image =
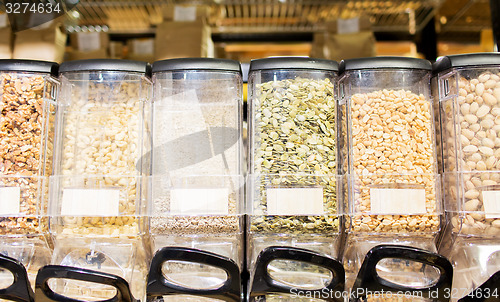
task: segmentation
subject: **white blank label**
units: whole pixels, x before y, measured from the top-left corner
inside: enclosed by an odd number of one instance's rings
[[[20,187],[0,187],[0,215],[4,216],[9,215],[20,215]]]
[[[227,215],[229,212],[228,208],[229,196],[229,190],[225,188],[219,189],[175,189],[171,191],[170,208],[172,214],[213,215]]]
[[[482,194],[483,203],[485,215],[485,218],[488,219],[500,218],[500,191],[483,191]]]
[[[196,19],[196,6],[175,6],[174,9],[174,21],[195,21]]]
[[[120,189],[71,189],[67,188],[63,190],[61,211],[61,215],[66,216],[119,216],[119,198]]]
[[[267,188],[267,209],[268,215],[324,215],[323,204],[323,189],[320,187],[315,187],[313,188]]]
[[[413,214],[426,214],[425,189],[398,189],[376,188],[370,188],[371,213],[379,215],[392,214],[398,215]]]
[[[82,32],[84,33],[79,33],[77,34],[78,42],[78,50],[84,52],[97,50],[101,48],[100,37],[100,33],[96,32]]]
[[[7,14],[5,13],[0,13],[0,28],[6,27],[8,25],[7,18]]]
[[[154,53],[154,39],[150,38],[152,39],[142,39],[134,40],[133,45],[133,52],[136,54],[145,55],[149,55]]]
[[[359,32],[359,18],[351,18],[349,19],[338,19],[337,24],[337,30],[338,34],[346,34],[355,33]]]

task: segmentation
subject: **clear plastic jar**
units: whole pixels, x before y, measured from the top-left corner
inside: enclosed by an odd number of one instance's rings
[[[440,247],[440,253],[450,258],[455,268],[454,289],[458,289],[463,296],[485,281],[500,268],[497,260],[500,255],[500,246],[497,242],[500,234],[500,210],[498,201],[500,197],[500,56],[497,52],[448,56],[444,57],[434,64],[435,79],[438,84],[438,98],[441,117],[441,132],[443,163],[443,181],[445,205],[448,221],[447,231],[443,237],[443,242]]]
[[[430,90],[431,63],[421,59],[397,57],[376,57],[341,61],[340,65],[339,86],[339,107],[341,136],[345,138],[340,146],[343,172],[346,176],[348,206],[346,220],[347,242],[344,260],[347,276],[347,286],[351,285],[364,257],[368,250],[378,244],[399,244],[418,247],[434,252],[437,250],[435,244],[441,230],[442,208],[440,196],[440,180],[438,172],[437,163],[433,105]]]
[[[241,268],[243,263],[243,213],[243,190],[244,186],[243,169],[242,112],[243,103],[242,94],[242,76],[239,62],[231,60],[204,58],[182,58],[154,62],[153,67],[154,100],[152,196],[150,210],[150,231],[154,251],[167,246],[194,248],[224,256],[236,262]],[[208,269],[190,269],[191,276],[201,284],[207,283],[207,278],[219,278]],[[186,275],[186,266],[179,264],[176,271],[175,264],[171,269],[169,276],[179,273]]]
[[[149,75],[149,64],[142,62],[119,60],[84,60],[62,63],[60,70],[61,89],[59,97],[60,107],[57,118],[58,128],[57,137],[55,175],[52,180],[51,213],[51,231],[57,236],[85,235],[100,236],[138,235],[141,231],[139,227],[141,216],[145,215],[144,197],[146,186],[142,186],[142,175],[149,175],[151,160],[151,133],[152,85]]]
[[[500,210],[496,201],[500,196],[500,57],[497,53],[484,54],[461,55],[445,57],[434,65],[439,83],[439,100],[441,109],[443,153],[444,179],[446,210],[453,213],[452,222],[453,232],[467,235],[493,237],[500,235]]]
[[[64,62],[60,67],[61,87],[58,100],[60,105],[57,116],[57,130],[55,154],[55,172],[51,179],[51,193],[49,207],[50,231],[55,240],[52,264],[87,268],[117,275],[128,281],[136,297],[143,297],[147,270],[147,246],[144,238],[147,209],[146,199],[149,187],[146,182],[150,172],[151,154],[152,84],[150,77],[150,64],[143,62],[105,59]],[[109,291],[109,287],[91,286],[74,282],[56,290],[69,293],[87,293],[93,297],[111,298],[114,290]]]
[[[340,236],[339,210],[340,200],[339,191],[341,187],[337,171],[338,166],[337,153],[337,110],[335,98],[335,84],[338,65],[335,61],[292,57],[281,57],[255,60],[251,62],[249,74],[249,175],[247,191],[248,223],[248,260],[251,268],[259,252],[270,245],[302,247],[336,257],[338,256],[338,240]]]
[[[52,62],[23,60],[0,60],[0,148],[0,197],[2,204],[0,211],[0,251],[5,255],[15,259],[24,265],[33,286],[36,274],[39,268],[50,263],[51,249],[48,240],[48,221],[47,210],[48,188],[48,177],[52,172],[55,116],[57,107],[56,98],[58,88],[57,73],[58,65]]]
[[[21,60],[0,60],[0,95],[2,103],[1,112],[0,144],[1,148],[0,157],[0,195],[2,199],[2,206],[0,228],[0,235],[21,236],[47,233],[47,203],[48,177],[52,172],[52,162],[54,135],[54,125],[56,109],[56,97],[59,84],[56,78],[58,65],[52,62]]]
[[[379,57],[373,58],[345,60],[341,63],[340,94],[341,127],[348,130],[346,142],[342,148],[344,162],[343,170],[348,176],[348,189],[350,224],[350,234],[376,234],[397,233],[420,234],[437,234],[440,229],[441,206],[439,202],[439,181],[435,151],[434,115],[430,95],[430,62],[412,58]]]

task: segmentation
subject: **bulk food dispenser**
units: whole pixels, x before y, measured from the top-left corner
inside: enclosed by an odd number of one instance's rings
[[[21,60],[0,60],[0,169],[0,198],[2,206],[0,208],[0,253],[16,260],[25,266],[33,286],[37,271],[42,266],[50,263],[51,245],[48,240],[48,219],[47,215],[48,177],[52,172],[52,162],[54,135],[54,125],[56,110],[56,97],[59,84],[56,78],[58,65],[52,62]],[[0,286],[7,286],[13,281],[2,273],[0,277]]]
[[[440,104],[444,182],[445,206],[448,222],[441,246],[439,251],[451,260],[455,268],[454,289],[460,294],[452,300],[457,300],[479,286],[500,269],[500,244],[498,240],[500,233],[500,72],[500,55],[496,53],[482,53],[465,55],[447,56],[435,63],[434,68],[439,88],[438,95]]]
[[[347,279],[346,285],[350,287],[365,255],[373,247],[380,244],[394,244],[414,246],[435,252],[437,239],[440,231],[442,211],[435,148],[434,115],[430,95],[430,83],[431,63],[425,60],[410,58],[388,57],[354,59],[342,61],[340,65],[339,94],[340,136],[344,138],[340,145],[342,170],[347,179],[347,213],[346,220],[347,246],[344,257]],[[413,284],[417,285],[424,281],[419,274],[415,274]],[[417,272],[421,266],[407,266],[406,271]],[[390,270],[392,264],[388,262],[385,269]]]
[[[144,175],[150,173],[151,151],[152,83],[150,79],[150,65],[144,62],[105,59],[74,61],[61,64],[60,73],[61,87],[58,100],[61,105],[57,115],[57,129],[55,155],[55,174],[51,177],[50,218],[50,231],[55,241],[52,263],[58,265],[86,268],[120,276],[129,282],[136,298],[144,296],[145,279],[147,271],[147,257],[143,239],[146,209],[146,188]],[[114,288],[57,280],[51,288],[59,293],[72,297],[82,297],[110,298],[114,296]]]
[[[218,287],[229,280],[241,287],[240,274],[233,274],[242,270],[244,258],[243,195],[244,183],[243,170],[242,119],[242,76],[239,62],[231,60],[206,58],[184,58],[154,62],[153,67],[154,100],[153,135],[153,164],[149,230],[151,236],[153,253],[159,251],[151,268],[151,274],[158,271],[161,264],[163,275],[177,284],[176,291],[170,291],[165,287],[165,300],[199,301],[200,297],[190,297],[181,294],[199,294],[201,290],[207,298],[219,294]],[[207,259],[219,259],[231,267],[231,277],[224,273],[224,267],[217,269],[217,261],[206,263]],[[160,295],[162,291],[155,287],[155,294]],[[237,300],[241,298],[241,290],[238,290]],[[199,263],[197,259],[206,259]]]
[[[256,268],[260,266],[256,259],[261,252],[271,246],[300,248],[334,258],[339,257],[340,227],[339,206],[342,202],[340,193],[342,186],[337,170],[339,164],[337,154],[337,110],[335,96],[335,85],[338,63],[333,61],[298,57],[282,57],[255,60],[251,62],[249,74],[249,160],[247,192],[247,262],[250,274],[250,283],[262,277],[256,275]],[[298,288],[311,286],[315,288],[326,286],[332,277],[331,270],[311,263],[282,259],[272,263],[274,279]]]

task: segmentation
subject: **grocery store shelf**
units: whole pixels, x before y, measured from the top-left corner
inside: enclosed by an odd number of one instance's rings
[[[441,33],[452,32],[478,32],[491,26],[490,7],[490,0],[446,0],[439,11],[441,26]]]
[[[79,25],[109,25],[112,30],[143,29],[151,28],[162,22],[164,11],[174,4],[191,4],[202,5],[207,9],[208,21],[215,33],[282,32],[312,32],[324,29],[324,22],[339,18],[348,18],[363,15],[369,16],[372,22],[374,31],[379,32],[391,31],[415,33],[422,29],[434,15],[444,0],[423,0],[419,1],[401,0],[386,1],[378,0],[369,1],[327,0],[294,1],[278,0],[262,0],[257,2],[244,0],[224,1],[140,1],[126,1],[114,0],[110,1],[82,0],[76,8],[80,16]]]

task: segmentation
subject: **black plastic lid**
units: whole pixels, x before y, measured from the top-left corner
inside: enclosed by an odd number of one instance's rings
[[[54,62],[44,61],[30,60],[8,59],[0,59],[0,72],[30,72],[45,73],[49,73],[53,75],[53,76],[57,76],[58,69],[59,65]]]
[[[410,69],[425,70],[432,71],[432,65],[430,61],[422,59],[405,57],[369,57],[367,58],[362,58],[350,59],[341,61],[339,69],[339,73],[343,74],[342,73],[346,71],[356,70],[375,69]]]
[[[303,69],[318,70],[331,71],[338,72],[339,68],[338,62],[330,60],[323,59],[319,59],[303,57],[272,57],[274,58],[269,58],[252,60],[250,64],[249,73],[260,70],[285,69]]]
[[[477,53],[473,54],[452,55],[443,57],[433,64],[433,69],[434,73],[437,73],[454,68],[461,67],[471,67],[491,65],[500,65],[500,53]]]
[[[151,65],[146,62],[129,60],[109,59],[90,59],[88,60],[78,60],[65,62],[60,65],[59,72],[62,73],[68,72],[91,71],[116,71],[131,72],[144,73],[149,77],[151,73]]]
[[[180,58],[176,59],[171,59],[153,62],[152,72],[154,73],[159,72],[195,70],[224,71],[233,72],[237,72],[241,74],[241,69],[240,64],[238,61],[226,59],[204,58]]]

